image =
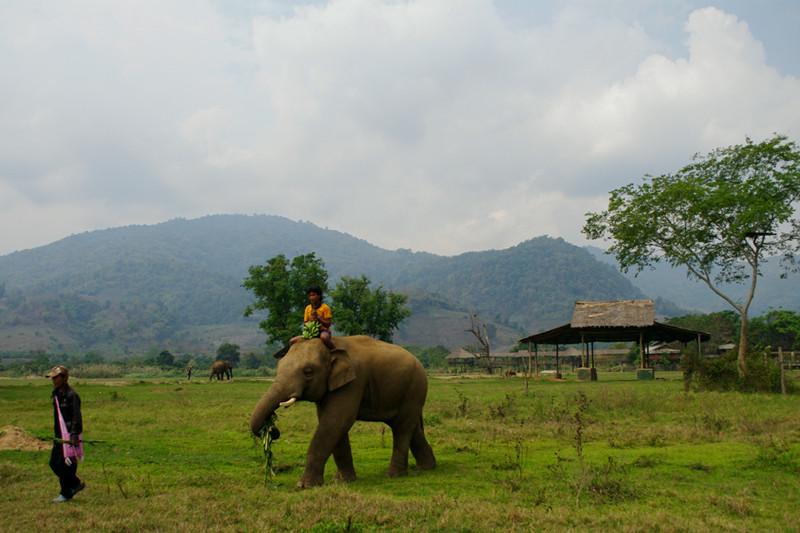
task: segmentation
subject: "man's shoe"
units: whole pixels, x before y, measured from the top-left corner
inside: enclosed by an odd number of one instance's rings
[[[80,485],[74,488],[72,488],[72,492],[73,496],[75,495],[86,487],[86,483],[84,482],[83,481]]]
[[[65,502],[70,501],[70,498],[67,498],[60,494],[58,497],[52,500],[53,503]]]

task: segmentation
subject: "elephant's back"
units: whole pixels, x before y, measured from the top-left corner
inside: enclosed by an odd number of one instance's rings
[[[418,364],[422,366],[416,356],[404,348],[394,344],[385,342],[366,335],[358,335],[346,337],[333,337],[334,344],[346,350],[351,358],[356,359],[368,358],[375,360],[389,360],[398,363],[406,362],[408,364],[415,366]]]

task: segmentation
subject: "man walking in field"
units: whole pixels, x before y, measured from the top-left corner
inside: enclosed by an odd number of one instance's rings
[[[68,371],[66,367],[57,364],[45,376],[52,379],[54,389],[51,396],[54,404],[54,430],[56,439],[51,454],[50,467],[59,478],[61,491],[58,497],[52,500],[54,504],[71,500],[73,496],[85,488],[86,484],[76,476],[78,460],[83,461],[82,441],[82,421],[80,397],[68,384]]]

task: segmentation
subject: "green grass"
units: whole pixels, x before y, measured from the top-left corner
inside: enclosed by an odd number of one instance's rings
[[[800,396],[685,392],[679,374],[659,373],[666,379],[639,383],[631,373],[601,373],[597,382],[535,380],[513,379],[432,376],[424,418],[427,435],[437,457],[437,469],[390,480],[384,477],[391,451],[391,433],[381,424],[357,422],[350,434],[358,480],[345,486],[331,482],[336,468],[329,462],[323,487],[302,491],[294,487],[302,472],[307,444],[316,425],[314,405],[301,403],[279,413],[280,439],[273,443],[276,472],[272,485],[265,483],[263,446],[248,434],[249,413],[270,382],[254,378],[237,378],[230,382],[176,379],[70,379],[82,397],[86,439],[106,442],[85,448],[87,458],[78,471],[89,487],[68,504],[52,504],[59,487],[48,466],[49,452],[0,450],[0,505],[4,531],[33,531],[52,525],[57,505],[59,529],[98,531],[487,531],[800,531],[796,512],[800,498]],[[53,431],[49,380],[4,379],[0,381],[0,426],[13,425],[43,437]]]

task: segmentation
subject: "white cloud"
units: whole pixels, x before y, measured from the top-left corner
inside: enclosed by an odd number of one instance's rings
[[[547,233],[579,244],[585,212],[603,209],[606,192],[644,176],[676,169],[694,153],[778,132],[796,136],[800,122],[800,89],[796,78],[769,65],[770,52],[744,21],[715,7],[689,12],[657,3],[572,1],[523,3],[481,0],[266,2],[61,2],[44,0],[6,5],[0,21],[0,58],[10,74],[0,85],[0,194],[0,224],[15,226],[32,212],[40,223],[0,237],[0,253],[44,244],[67,234],[92,229],[216,213],[269,213],[305,220],[347,232],[389,249],[401,247],[447,254],[508,246]]]

